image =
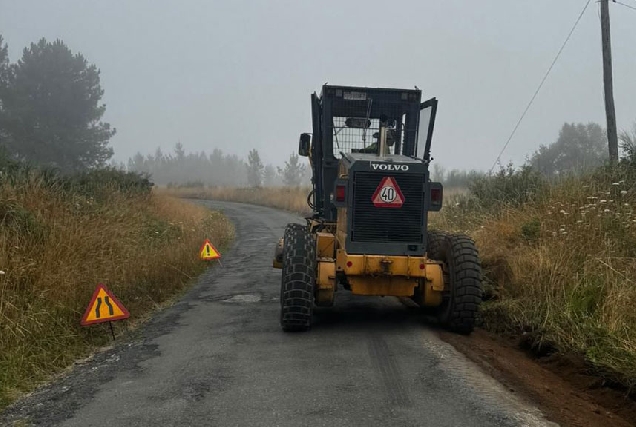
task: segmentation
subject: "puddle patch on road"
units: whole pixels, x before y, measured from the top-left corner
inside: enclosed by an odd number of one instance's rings
[[[261,301],[261,297],[260,295],[252,294],[244,294],[242,295],[235,295],[230,298],[222,300],[222,302],[229,303],[256,303]]]

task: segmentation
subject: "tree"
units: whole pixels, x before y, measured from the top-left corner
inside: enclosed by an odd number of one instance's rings
[[[277,174],[277,172],[273,165],[267,165],[264,170],[263,180],[264,184],[264,186],[269,187],[274,186],[276,182]]]
[[[623,151],[623,156],[622,161],[627,163],[631,165],[636,165],[636,123],[634,123],[633,127],[631,132],[625,131],[621,132],[619,136],[621,143],[621,148]]]
[[[178,161],[182,163],[185,157],[185,151],[182,143],[181,142],[177,142],[175,146],[174,151]]]
[[[261,187],[262,182],[264,167],[261,161],[260,156],[257,150],[255,148],[249,152],[248,156],[247,173],[247,177],[248,185],[252,187]]]
[[[278,168],[279,172],[282,176],[283,181],[284,185],[292,187],[296,187],[300,186],[303,180],[305,173],[305,166],[299,162],[299,156],[293,153],[292,153],[288,161],[285,161],[285,165],[284,169]]]
[[[5,129],[5,107],[6,99],[10,82],[11,70],[8,55],[8,48],[7,43],[3,44],[3,38],[0,34],[0,146],[4,147],[6,144],[7,135]]]
[[[570,173],[578,173],[602,165],[608,157],[607,148],[607,135],[601,126],[595,123],[583,124],[571,124],[565,123],[561,130],[557,141],[547,146],[543,145],[534,153],[529,162],[531,166],[541,173],[547,176],[555,176]]]
[[[148,172],[144,156],[139,152],[137,152],[134,156],[128,160],[128,170],[130,171],[143,172]]]
[[[445,178],[446,172],[445,168],[440,164],[436,162],[433,166],[433,170],[431,172],[431,180],[441,182],[443,182]]]
[[[3,129],[8,136],[5,143],[10,154],[16,159],[29,161],[41,165],[52,166],[64,171],[83,170],[104,165],[113,156],[113,150],[108,145],[110,138],[116,133],[109,124],[101,121],[106,106],[100,103],[103,93],[100,83],[100,73],[96,66],[89,64],[81,54],[75,54],[60,40],[50,43],[43,39],[24,49],[22,58],[11,69],[11,83],[3,103],[4,116]]]

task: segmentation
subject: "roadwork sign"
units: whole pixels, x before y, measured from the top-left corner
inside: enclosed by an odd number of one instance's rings
[[[374,206],[382,208],[400,208],[404,203],[405,199],[397,183],[393,177],[384,177],[372,197],[372,201]]]
[[[200,258],[203,260],[213,260],[221,258],[221,254],[211,243],[207,238],[200,250]]]
[[[98,284],[95,290],[88,306],[80,323],[83,326],[99,323],[129,318],[130,314],[120,301],[102,284]]]

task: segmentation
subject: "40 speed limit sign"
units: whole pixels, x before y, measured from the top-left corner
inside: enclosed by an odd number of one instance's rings
[[[404,203],[405,199],[397,183],[393,177],[384,177],[372,197],[372,201],[375,206],[381,208],[400,208]]]

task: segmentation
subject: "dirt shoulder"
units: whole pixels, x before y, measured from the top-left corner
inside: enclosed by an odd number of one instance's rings
[[[468,337],[440,331],[440,337],[461,352],[513,392],[523,395],[538,405],[551,420],[563,426],[584,427],[609,426],[619,427],[636,425],[636,398],[627,396],[627,392],[614,389],[602,383],[597,376],[592,375],[583,361],[574,357],[558,354],[542,357],[535,357],[523,350],[520,339],[501,337],[483,330],[477,330]]]

